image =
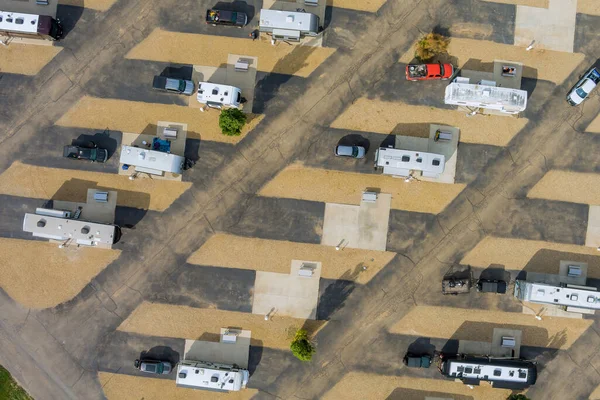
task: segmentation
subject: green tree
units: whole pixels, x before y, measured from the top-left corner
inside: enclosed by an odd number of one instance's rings
[[[512,394],[506,399],[509,400],[530,400],[529,398],[522,394]]]
[[[294,339],[291,343],[290,348],[292,352],[296,357],[302,361],[311,361],[312,357],[316,350],[312,344],[309,340],[307,331],[303,329],[299,329],[296,333]]]
[[[435,33],[430,33],[420,38],[416,45],[415,56],[418,60],[422,62],[426,62],[430,60],[434,57],[439,54],[447,53],[447,49],[450,42],[450,39],[442,35]]]
[[[234,108],[230,108],[222,111],[219,117],[219,125],[224,135],[233,136],[237,136],[241,134],[241,130],[246,122],[246,115],[238,109]]]

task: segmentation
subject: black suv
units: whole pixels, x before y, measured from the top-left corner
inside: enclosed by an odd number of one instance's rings
[[[206,16],[206,23],[215,26],[220,25],[231,26],[235,26],[241,28],[247,24],[248,19],[246,14],[241,12],[229,11],[212,9],[208,9]]]
[[[108,157],[108,151],[104,149],[99,148],[92,142],[89,148],[71,145],[64,146],[63,152],[63,156],[67,158],[77,159],[82,160],[90,160],[88,161],[103,163],[107,161]]]
[[[497,280],[479,279],[477,283],[477,291],[485,293],[498,293],[502,294],[506,293],[507,285],[506,281],[501,280]]]

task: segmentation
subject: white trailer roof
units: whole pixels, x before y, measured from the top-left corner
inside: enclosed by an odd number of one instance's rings
[[[440,154],[421,152],[381,147],[377,150],[376,167],[383,167],[383,174],[402,176],[408,176],[410,170],[416,170],[423,171],[423,175],[431,177],[436,177],[443,173],[445,166],[445,156]]]
[[[199,82],[198,85],[197,101],[205,105],[208,102],[212,102],[235,107],[239,106],[241,98],[241,91],[239,88],[232,86],[207,82]]]
[[[260,14],[259,27],[262,28],[283,29],[287,30],[308,31],[316,31],[318,28],[317,16],[313,14],[305,12],[297,12],[266,9],[261,9]]]
[[[466,362],[458,360],[449,360],[449,365],[448,372],[449,376],[454,376],[469,379],[475,379],[489,381],[503,381],[525,383],[528,381],[528,370],[525,368],[521,368],[513,366],[486,364],[481,364],[473,362]]]
[[[152,173],[156,172],[155,174],[159,175],[163,172],[169,172],[178,174],[182,174],[182,169],[185,159],[181,156],[149,149],[123,145],[121,150],[120,159],[120,163],[136,167],[141,167],[140,171]]]
[[[585,289],[585,287],[570,285],[563,287],[540,283],[536,283],[518,280],[515,286],[515,297],[525,301],[530,301],[536,303],[560,305],[570,307],[575,307],[587,309],[600,309],[600,293],[593,288]]]
[[[204,365],[211,365],[197,362],[189,362],[183,361],[177,367],[176,385],[182,387],[206,389],[221,391],[239,391],[244,387],[245,383],[244,370],[229,370],[214,368],[208,368]]]
[[[24,218],[23,225],[24,232],[30,232],[36,237],[65,241],[70,239],[78,244],[90,246],[112,246],[114,241],[115,225],[102,224],[79,220],[27,213]]]
[[[523,90],[483,85],[453,82],[446,87],[445,94],[445,104],[466,106],[490,109],[510,113],[517,113],[525,110],[527,103],[527,92]]]
[[[39,15],[20,13],[12,12],[0,11],[0,30],[6,30],[22,32],[29,33],[37,33]]]

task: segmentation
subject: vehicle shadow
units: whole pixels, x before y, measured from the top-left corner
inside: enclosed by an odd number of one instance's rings
[[[118,144],[121,140],[122,136],[122,132],[116,132],[116,130],[112,136],[110,132],[107,128],[105,131],[96,133],[94,135],[84,134],[79,135],[76,139],[72,140],[71,144],[75,146],[86,147],[90,147],[94,144],[99,148],[107,150],[109,159],[114,155],[118,148]]]

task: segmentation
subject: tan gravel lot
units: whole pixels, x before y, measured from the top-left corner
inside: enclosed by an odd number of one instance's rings
[[[384,3],[385,5],[385,0],[363,0],[365,1],[357,0],[327,0],[327,6],[333,6],[331,7],[350,9],[369,12],[376,12]]]
[[[240,312],[233,312],[207,308],[195,308],[155,303],[144,302],[119,326],[117,330],[147,335],[192,339],[196,340],[219,341],[220,328],[235,327],[251,331],[252,345],[271,348],[288,349],[291,339],[298,328],[305,328],[312,336],[325,325],[327,321],[306,320],[288,317],[281,317],[275,314],[266,322],[263,315]]]
[[[465,142],[504,146],[529,122],[526,118],[517,118],[501,116],[492,116],[478,115],[474,117],[466,117],[464,112],[434,108],[435,107],[407,105],[402,103],[388,102],[376,99],[368,99],[363,97],[357,100],[340,115],[336,119],[330,127],[386,134],[392,133],[400,135],[409,133],[411,125],[418,124],[438,124],[460,127],[460,141]]]
[[[449,338],[461,340],[491,341],[494,327],[514,328],[523,330],[522,345],[568,349],[593,322],[589,320],[554,317],[544,317],[540,322],[531,315],[498,311],[427,306],[416,306],[407,315],[390,328],[391,333],[440,338]]]
[[[243,129],[240,136],[227,136],[222,134],[218,124],[219,114],[218,110],[210,110],[203,112],[196,108],[182,106],[111,99],[104,99],[88,96],[84,96],[77,104],[70,109],[55,123],[61,126],[97,129],[107,129],[128,132],[156,135],[156,125],[158,121],[172,121],[188,124],[187,138],[228,143],[237,143],[260,122],[263,116],[248,114],[248,122]]]
[[[106,397],[109,400],[249,400],[258,393],[258,390],[247,388],[238,392],[233,392],[223,393],[177,387],[174,380],[156,379],[103,372],[99,372],[98,376]]]
[[[598,115],[590,124],[586,129],[586,132],[593,133],[600,133],[600,115]]]
[[[496,3],[511,4],[525,6],[544,8],[548,8],[549,0],[481,0]]]
[[[584,59],[584,55],[580,53],[570,53],[539,49],[534,49],[530,51],[526,51],[521,47],[489,41],[453,37],[448,48],[449,56],[457,58],[457,67],[492,72],[493,68],[492,64],[494,60],[506,60],[524,63],[523,77],[547,80],[560,85]],[[411,62],[414,56],[414,45],[410,50],[401,56],[400,62],[406,63]],[[486,64],[480,67],[479,62]]]
[[[558,274],[560,260],[588,262],[588,276],[592,278],[600,278],[600,253],[594,248],[575,245],[540,241],[500,238],[488,236],[481,241],[459,262],[463,265],[470,265],[476,267],[486,268],[493,264],[503,265],[506,270],[521,270],[527,266],[527,271]]]
[[[577,12],[580,13],[600,16],[600,2],[597,0],[578,0],[577,5]]]
[[[309,76],[318,66],[334,53],[335,49],[329,48],[289,45],[283,42],[278,42],[275,46],[271,45],[270,38],[263,34],[260,39],[254,42],[245,38],[234,38],[222,36],[193,34],[165,31],[157,28],[142,42],[130,51],[126,56],[128,58],[218,67],[227,63],[227,54],[237,54],[258,57],[258,67],[260,71],[305,77]]]
[[[87,188],[100,188],[118,191],[117,204],[121,206],[162,211],[169,207],[174,201],[190,187],[192,183],[141,178],[131,181],[127,177],[113,174],[84,171],[40,167],[15,162],[0,175],[0,194],[43,199],[49,199],[78,202],[86,202]]]
[[[26,307],[37,308],[43,308],[52,307],[71,299],[80,292],[89,281],[119,256],[120,251],[115,250],[88,248],[71,246],[61,249],[54,243],[38,241],[0,238],[0,253],[2,257],[0,264],[0,286],[16,301]]]
[[[462,383],[448,380],[398,376],[389,376],[356,372],[349,372],[324,396],[324,400],[359,399],[376,399],[381,400],[389,398],[396,389],[410,389],[425,392],[416,394],[416,396],[407,397],[400,391],[399,397],[390,397],[395,400],[423,400],[425,396],[430,396],[434,395],[438,398],[453,398],[457,396],[465,396],[469,399],[480,400],[506,400],[511,390],[492,388],[489,384],[482,382],[480,386],[475,386],[471,389]],[[448,395],[440,396],[440,392]]]
[[[380,270],[391,261],[396,253],[346,248],[342,251],[336,251],[334,247],[284,241],[249,238],[219,233],[214,235],[198,250],[191,255],[187,261],[192,264],[226,267],[280,273],[290,273],[291,259],[309,261],[318,261],[322,263],[321,278],[352,280],[362,284],[366,283]]]
[[[362,193],[366,188],[378,188],[383,193],[392,193],[391,208],[396,209],[437,214],[443,210],[466,186],[462,184],[444,184],[425,182],[414,182],[407,183],[402,179],[381,175],[376,175],[307,168],[299,164],[294,164],[285,168],[259,191],[259,195],[271,197],[291,198],[332,203],[352,204],[356,205],[360,204]]]
[[[600,205],[600,174],[590,173],[581,173],[572,171],[560,170],[551,170],[545,174],[543,178],[528,192],[527,197],[570,202],[594,205]]]
[[[55,46],[37,45],[12,43],[7,46],[0,45],[0,73],[10,73],[28,75],[35,75],[57,55],[62,49],[62,47]]]
[[[59,4],[63,5],[78,6],[83,6],[84,8],[93,9],[99,11],[105,11],[109,9],[117,0],[59,0]]]

